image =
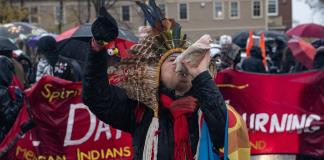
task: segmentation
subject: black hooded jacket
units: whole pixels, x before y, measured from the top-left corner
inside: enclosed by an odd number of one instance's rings
[[[153,111],[146,107],[138,106],[138,102],[129,99],[124,90],[115,86],[109,85],[107,81],[107,62],[105,61],[107,54],[103,52],[104,53],[90,53],[87,64],[83,84],[83,101],[99,119],[113,127],[129,133],[133,136],[134,160],[142,160],[143,150],[147,131],[153,117]],[[226,106],[222,96],[209,73],[206,71],[197,76],[192,82],[193,85],[191,90],[187,94],[198,99],[198,105],[204,114],[205,119],[211,133],[211,137],[215,151],[222,147],[224,143],[224,132],[226,117]],[[159,112],[159,126],[158,157],[159,160],[172,160],[173,158],[174,149],[173,118],[170,112],[162,106]],[[189,128],[190,142],[193,153],[195,155],[199,138],[199,131],[198,118],[197,114],[193,114],[187,117]],[[175,96],[173,91],[164,87],[162,87],[159,92],[165,94],[174,99],[180,98]],[[142,115],[140,120],[138,120],[139,115]]]
[[[247,59],[245,59],[242,63],[242,68],[244,71],[251,72],[262,73],[266,73],[266,71],[262,61],[262,57],[261,50],[259,47],[252,47],[251,52],[251,57]]]
[[[9,131],[15,121],[21,107],[23,100],[22,101],[22,96],[17,96],[15,101],[13,101],[10,95],[8,88],[12,81],[14,74],[14,67],[11,61],[7,57],[1,56],[0,57],[0,142],[2,141],[5,136]],[[23,93],[20,90],[17,89],[17,92]]]
[[[314,69],[324,69],[324,46],[319,48],[318,48],[314,59],[313,66]]]

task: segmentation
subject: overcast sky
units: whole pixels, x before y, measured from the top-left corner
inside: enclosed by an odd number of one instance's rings
[[[294,22],[305,23],[316,23],[324,25],[324,17],[322,17],[318,14],[313,14],[312,10],[310,8],[307,4],[303,3],[302,0],[292,0],[293,4],[293,20],[297,20]],[[292,24],[294,25],[294,26],[298,24],[296,23]]]

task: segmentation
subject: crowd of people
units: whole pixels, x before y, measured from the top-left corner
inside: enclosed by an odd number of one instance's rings
[[[41,79],[42,76],[48,75],[75,82],[81,81],[84,74],[82,68],[84,67],[77,63],[73,63],[69,58],[66,58],[57,52],[57,43],[53,36],[44,36],[38,41],[37,48],[37,54],[38,60],[36,63],[32,63],[31,59],[24,53],[17,54],[12,50],[0,50],[0,104],[0,124],[1,128],[0,133],[0,141],[5,137],[16,118],[23,102],[23,90],[28,88]],[[250,72],[278,74],[289,73],[294,73],[309,70],[296,60],[295,60],[290,50],[287,46],[281,47],[276,47],[277,50],[267,50],[267,66],[264,66],[261,48],[257,46],[253,46],[250,50],[250,57],[248,58],[244,55],[245,49],[239,47],[231,41],[231,37],[225,35],[220,38],[219,43],[215,47],[211,44],[211,52],[214,52],[214,59],[216,59],[216,69],[219,71],[229,68]],[[316,46],[316,55],[313,62],[313,69],[324,69],[324,46],[323,43]],[[114,56],[107,56],[107,62],[110,64],[115,64],[119,62],[121,58]]]
[[[41,77],[48,75],[57,77],[63,79],[76,82],[82,80],[81,69],[80,65],[72,62],[67,59],[69,58],[62,57],[57,51],[57,43],[53,36],[44,36],[38,41],[37,54],[38,60],[36,63],[32,63],[32,61],[29,56],[23,53],[17,54],[15,51],[4,48],[0,48],[0,118],[0,142],[1,142],[12,126],[15,121],[20,109],[24,102],[24,96],[23,92],[34,84],[41,79]]]
[[[262,49],[258,46],[252,46],[249,51],[250,53],[250,57],[247,57],[246,48],[241,48],[233,42],[231,37],[226,35],[222,35],[217,44],[212,47],[211,51],[215,52],[216,56],[219,60],[218,71],[222,70],[228,67],[235,69],[244,71],[249,72],[261,73],[278,74],[284,74],[301,72],[309,70],[324,69],[324,61],[323,57],[324,47],[324,39],[321,39],[314,41],[318,43],[311,43],[316,50],[315,56],[312,63],[312,68],[307,68],[297,59],[293,55],[292,51],[287,45],[288,41],[279,40],[271,42],[270,44],[266,43],[266,50],[265,48],[266,56],[265,58],[267,63],[263,63]]]

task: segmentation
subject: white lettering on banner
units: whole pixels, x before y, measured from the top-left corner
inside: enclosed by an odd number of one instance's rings
[[[96,132],[94,137],[94,141],[98,141],[100,137],[100,136],[103,132],[106,136],[107,141],[108,140],[112,138],[111,130],[109,125],[104,123],[104,122],[97,120],[96,116],[89,110],[87,106],[82,103],[77,103],[79,104],[71,104],[69,112],[69,115],[67,125],[66,133],[64,142],[64,146],[79,145],[89,140],[90,138],[93,134],[95,130]],[[90,124],[87,132],[82,138],[73,140],[72,137],[73,129],[77,128],[78,127],[74,126],[75,114],[76,110],[81,110],[79,109],[86,110],[89,115],[89,118]],[[116,130],[115,140],[116,139],[120,139],[121,137],[121,132],[120,130]],[[97,123],[98,124],[97,129],[96,128]]]
[[[294,115],[290,114],[288,116],[286,128],[286,131],[291,131],[292,121],[293,116]]]
[[[266,131],[265,127],[264,127],[267,122],[268,122],[269,118],[267,114],[263,113],[259,114],[257,114],[255,120],[255,130],[259,131],[260,129],[262,132],[266,132]]]
[[[102,132],[106,133],[107,140],[108,139],[110,139],[112,137],[109,125],[104,123],[105,122],[100,121],[98,125],[98,127],[95,137],[94,141],[98,141],[100,136]]]
[[[314,133],[315,131],[320,129],[320,127],[318,126],[312,126],[311,128],[311,125],[312,121],[316,120],[319,121],[321,119],[320,116],[313,114],[312,114],[307,118],[305,126],[306,128],[305,133]]]
[[[296,131],[299,133],[313,133],[321,128],[319,127],[321,126],[311,125],[311,124],[316,121],[320,121],[321,119],[322,118],[318,115],[314,114],[308,114],[310,115],[304,114],[300,115],[296,114],[284,114],[280,115],[276,114],[260,113],[252,113],[249,115],[246,113],[242,113],[242,117],[245,121],[247,124],[249,129],[257,131],[260,131],[264,133],[278,133]]]
[[[277,114],[273,114],[271,120],[270,126],[270,130],[269,133],[274,133],[275,129],[278,132],[284,132],[287,118],[287,114],[283,114],[280,125],[279,122]]]
[[[304,113],[301,117],[301,120],[299,121],[298,115],[294,115],[293,118],[292,122],[292,126],[291,130],[297,130],[299,134],[300,132],[301,134],[301,130],[304,128],[306,120],[306,116]]]

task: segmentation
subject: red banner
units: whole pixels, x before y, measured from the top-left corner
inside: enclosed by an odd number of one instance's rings
[[[322,157],[324,157],[324,125],[323,119],[324,113],[324,72],[310,72],[297,74],[279,75],[266,75],[241,72],[228,70],[217,75],[217,83],[225,97],[229,102],[243,117],[246,120],[252,148],[252,154],[296,154],[300,153]],[[33,116],[37,126],[23,137],[17,144],[12,153],[19,160],[25,159],[86,160],[114,160],[112,159],[125,160],[132,159],[131,135],[114,129],[100,121],[95,117],[81,101],[81,83],[74,83],[51,77],[44,77],[28,92]]]
[[[122,160],[128,160],[132,159],[132,150],[131,135],[112,128],[108,125],[97,119],[96,116],[89,111],[88,107],[83,104],[81,100],[81,83],[74,83],[52,77],[44,77],[29,91],[28,95],[30,102],[33,118],[37,125],[34,129],[29,132],[16,146],[15,153],[17,159],[39,159],[72,160],[111,160],[115,159]]]
[[[324,157],[324,76],[324,72],[317,71],[297,74],[273,75],[257,74],[228,70],[217,74],[216,82],[220,88],[225,99],[241,114],[247,125],[252,148],[252,154],[273,154],[277,153],[296,154],[300,153],[315,156]]]

